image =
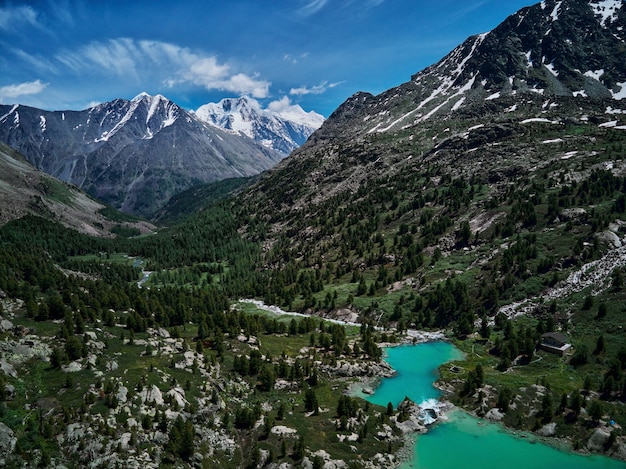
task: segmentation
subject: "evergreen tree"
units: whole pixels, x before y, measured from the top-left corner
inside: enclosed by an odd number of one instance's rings
[[[258,377],[259,383],[258,388],[263,391],[270,391],[274,388],[275,380],[276,379],[274,369],[272,365],[268,364],[264,364],[262,367]]]
[[[168,436],[169,436],[169,440],[165,448],[185,461],[189,461],[194,451],[194,443],[195,433],[193,425],[190,421],[186,420],[179,416],[170,429]]]
[[[314,389],[309,387],[305,393],[304,402],[305,412],[313,412],[316,416],[319,411],[318,401]]]

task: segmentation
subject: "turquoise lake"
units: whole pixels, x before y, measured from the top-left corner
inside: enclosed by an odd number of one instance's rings
[[[431,427],[428,432],[416,439],[414,459],[401,465],[401,469],[445,469],[452,468],[477,469],[625,469],[626,463],[599,456],[586,456],[559,450],[539,442],[530,434],[524,438],[508,432],[499,425],[485,422],[460,411],[449,413],[448,418]],[[442,364],[462,357],[461,352],[450,344],[442,341],[422,344],[387,348],[385,359],[398,373],[393,378],[383,379],[372,396],[356,393],[373,403],[386,406],[389,401],[396,407],[406,396],[417,403],[440,397],[440,392],[432,386],[437,377],[437,369]]]

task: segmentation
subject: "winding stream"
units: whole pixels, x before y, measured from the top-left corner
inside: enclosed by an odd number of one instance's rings
[[[626,463],[600,456],[587,456],[560,450],[541,443],[531,434],[514,435],[497,424],[488,423],[473,417],[462,411],[457,410],[450,413],[445,420],[431,427],[428,432],[416,439],[413,459],[404,463],[400,468],[439,469],[456,468],[473,469],[625,469]],[[386,360],[398,372],[397,376],[383,380],[372,395],[360,395],[372,403],[386,406],[389,401],[396,407],[406,396],[417,403],[438,398],[441,393],[433,387],[438,367],[442,364],[461,357],[461,352],[450,344],[443,342],[432,342],[411,346],[401,346],[386,349]]]

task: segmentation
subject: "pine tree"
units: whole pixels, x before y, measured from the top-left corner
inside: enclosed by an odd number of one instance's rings
[[[314,415],[317,415],[319,411],[317,397],[313,388],[308,388],[305,393],[304,405],[305,407],[305,412],[314,412]]]

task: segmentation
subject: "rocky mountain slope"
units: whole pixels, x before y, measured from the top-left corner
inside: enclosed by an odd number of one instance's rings
[[[410,81],[376,96],[362,92],[357,93],[340,106],[296,153],[277,167],[258,192],[269,194],[270,199],[289,202],[283,209],[298,211],[312,199],[319,202],[344,193],[355,193],[366,181],[417,170],[426,162],[442,167],[444,171],[469,177],[488,174],[492,170],[500,173],[507,172],[513,161],[495,156],[503,151],[494,147],[508,140],[516,147],[511,154],[519,153],[519,138],[524,137],[538,151],[524,151],[532,158],[550,147],[532,138],[533,127],[548,127],[577,122],[620,128],[623,124],[623,100],[626,96],[625,9],[623,2],[605,1],[566,0],[562,1],[545,1],[514,14],[491,32],[471,37],[436,64],[414,75]],[[525,154],[513,162],[529,168],[537,163]],[[468,165],[458,165],[459,160],[468,161]]]
[[[196,117],[160,95],[152,96],[143,93],[129,101],[120,99],[81,111],[45,111],[24,106],[0,106],[0,140],[21,152],[35,167],[82,189],[89,194],[123,211],[147,217],[163,205],[171,196],[196,184],[229,178],[253,175],[270,168],[283,158],[280,154],[255,142],[247,136],[226,132],[203,122]]]
[[[62,182],[36,169],[25,160],[23,156],[5,144],[0,143],[0,199],[2,203],[0,210],[0,226],[8,222],[30,214],[49,219],[80,232],[94,236],[107,237],[113,236],[112,229],[122,227],[144,233],[151,231],[155,228],[148,224],[127,220],[116,222],[104,215],[111,211],[73,186]]]
[[[286,156],[304,143],[311,134],[320,127],[324,120],[323,116],[312,111],[307,113],[297,105],[292,105],[282,109],[262,109],[256,100],[244,96],[239,98],[230,98],[224,99],[218,103],[210,103],[202,106],[195,111],[195,115],[204,121],[219,128],[246,135],[266,147],[274,150]]]
[[[360,136],[396,131],[422,123],[426,125],[456,111],[488,106],[490,102],[502,97],[532,93],[541,97],[587,97],[599,99],[623,99],[626,95],[624,50],[626,19],[623,2],[612,0],[587,1],[583,0],[546,0],[534,6],[525,8],[508,18],[492,31],[469,38],[440,61],[414,75],[409,82],[376,96],[359,92],[339,108],[324,130],[348,138],[353,131]],[[317,138],[323,138],[327,132],[320,132]]]

